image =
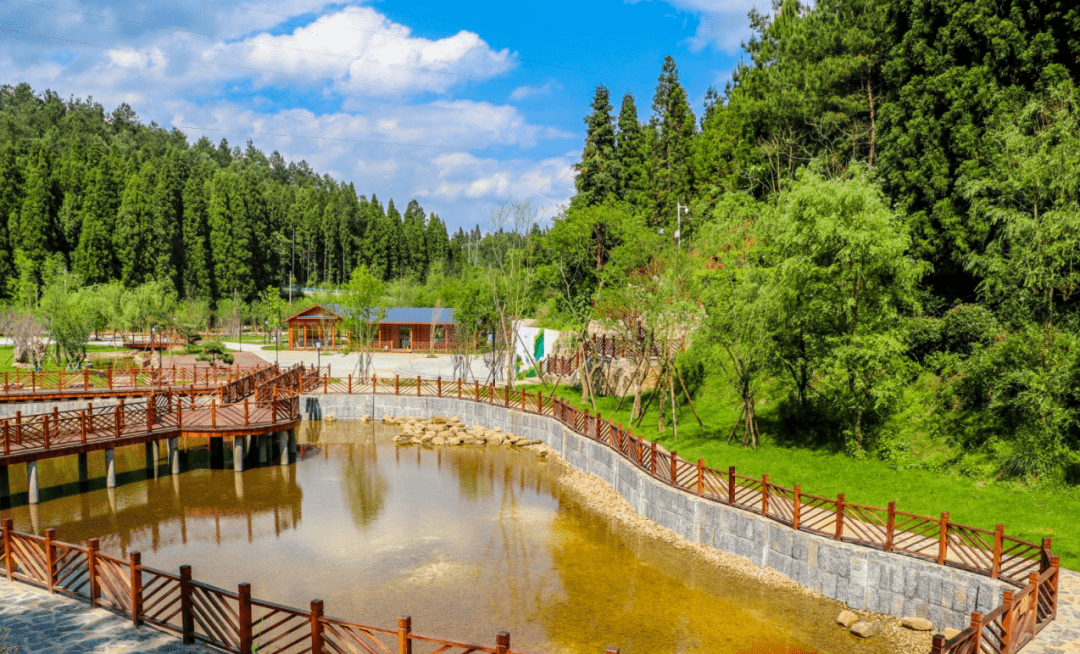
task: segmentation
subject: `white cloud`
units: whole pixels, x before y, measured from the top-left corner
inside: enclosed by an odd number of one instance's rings
[[[509,71],[517,64],[514,56],[507,50],[495,51],[475,33],[462,31],[450,37],[434,40],[412,36],[409,28],[391,21],[375,10],[365,7],[349,7],[324,16],[288,34],[279,35],[259,34],[236,42],[216,45],[202,53],[206,61],[226,61],[272,71],[333,79],[339,93],[351,96],[359,94],[393,95],[423,92],[442,92],[468,81],[488,79]],[[276,82],[282,77],[295,84],[295,77],[266,71],[257,75],[265,82]]]
[[[686,40],[689,46],[694,52],[699,52],[707,47],[713,47],[726,52],[736,52],[741,47],[741,43],[749,38],[751,34],[748,18],[749,11],[754,8],[761,12],[772,12],[772,0],[663,0],[677,10],[697,15],[699,20],[695,35]],[[643,0],[625,0],[632,5]]]
[[[519,86],[510,94],[509,99],[512,101],[520,101],[532,97],[546,95],[555,90],[560,90],[564,87],[556,82],[549,82],[540,87],[532,86]]]

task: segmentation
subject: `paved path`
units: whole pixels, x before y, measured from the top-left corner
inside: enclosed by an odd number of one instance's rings
[[[46,591],[23,584],[0,580],[0,628],[8,629],[7,645],[16,647],[18,654],[156,654],[172,653],[209,654],[216,651],[204,646],[184,646],[178,638],[147,627],[134,628],[130,621],[103,609],[92,609],[83,601],[50,594]],[[4,651],[0,640],[0,651]]]
[[[1059,581],[1059,602],[1057,618],[1037,636],[1034,640],[1021,650],[1022,654],[1075,654],[1080,652],[1080,573],[1062,569]]]

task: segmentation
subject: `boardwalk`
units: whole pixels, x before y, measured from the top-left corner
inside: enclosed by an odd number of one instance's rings
[[[148,399],[128,403],[122,398],[118,405],[95,407],[89,403],[86,409],[30,415],[17,414],[14,418],[0,420],[3,443],[0,465],[8,465],[182,436],[221,437],[239,435],[254,435],[294,428],[300,421],[298,393],[303,382],[302,369],[294,368],[283,372],[274,367],[267,367],[215,386],[210,392],[202,393],[190,386],[186,392],[167,387],[152,387],[140,392]],[[32,397],[39,400],[43,395],[40,391]]]

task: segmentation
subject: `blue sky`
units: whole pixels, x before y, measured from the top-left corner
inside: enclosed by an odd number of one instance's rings
[[[633,92],[642,122],[651,115],[651,99],[664,55],[674,55],[696,114],[710,83],[722,88],[741,54],[740,43],[749,36],[747,13],[753,7],[769,9],[769,0],[648,0],[636,2],[551,0],[546,3],[385,1],[332,3],[292,0],[245,2],[241,0],[7,0],[0,9],[0,83],[28,82],[38,91],[51,88],[63,96],[92,97],[110,110],[126,100],[145,122],[183,129],[192,141],[203,135],[242,146],[249,138],[266,154],[276,149],[290,160],[305,159],[317,170],[354,183],[359,192],[403,205],[415,197],[427,211],[438,213],[451,227],[486,225],[492,208],[513,200],[530,200],[547,220],[573,195],[572,164],[579,158],[592,91],[601,82],[611,90],[616,110],[624,92]]]

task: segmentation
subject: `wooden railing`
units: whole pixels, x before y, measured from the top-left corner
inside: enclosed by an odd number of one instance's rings
[[[118,404],[111,406],[95,406],[91,403],[84,409],[28,415],[16,412],[14,417],[0,419],[4,457],[34,459],[53,450],[68,450],[102,441],[116,441],[120,444],[147,437],[164,438],[178,431],[210,431],[243,427],[263,427],[300,420],[299,395],[305,382],[309,388],[315,384],[315,371],[296,366],[281,373],[276,367],[261,368],[221,386],[215,394],[197,394],[193,392],[150,391],[146,400],[129,402],[121,398]],[[274,384],[278,391],[266,390],[268,384]]]
[[[30,395],[42,395],[71,394],[81,392],[132,391],[146,392],[171,387],[184,387],[204,389],[216,389],[220,385],[248,375],[254,370],[263,370],[269,367],[242,368],[238,366],[206,367],[192,366],[172,366],[163,368],[115,369],[70,371],[66,370],[44,371],[16,371],[3,373],[3,383],[0,389],[0,399],[9,396],[20,398]]]
[[[14,530],[12,519],[2,521],[2,567],[8,580],[22,582],[59,594],[87,601],[91,606],[105,608],[130,619],[134,626],[145,624],[180,637],[186,645],[199,642],[233,653],[324,654],[355,651],[376,654],[444,653],[449,654],[524,654],[511,648],[508,632],[497,633],[493,645],[478,645],[413,633],[410,617],[399,618],[397,628],[380,628],[327,616],[322,600],[312,600],[309,609],[298,609],[254,598],[249,584],[242,582],[234,592],[194,580],[190,566],[181,566],[176,574],[143,565],[140,552],[131,552],[127,560],[100,553],[98,539],[90,539],[84,547],[56,540],[55,529],[47,529],[43,538]]]
[[[452,398],[502,406],[533,414],[553,417],[578,434],[610,447],[635,466],[662,483],[716,502],[749,511],[796,529],[838,540],[906,555],[1000,579],[1022,588],[1018,593],[1005,595],[1013,601],[996,609],[947,643],[942,643],[941,653],[972,654],[986,653],[1007,654],[1019,650],[1034,627],[1035,633],[1056,616],[1059,558],[1051,553],[1051,538],[1037,544],[1006,535],[1002,524],[990,530],[954,523],[946,512],[937,518],[899,511],[893,501],[883,508],[847,502],[843,493],[832,499],[803,493],[799,483],[790,489],[770,482],[768,473],[756,478],[736,474],[735,466],[724,470],[705,466],[701,458],[695,463],[668,452],[599,414],[593,415],[559,399],[493,385],[415,378],[333,378],[323,373],[320,392],[356,394],[378,393]],[[981,640],[978,634],[983,634],[981,649],[966,649],[962,643]],[[1028,629],[1013,629],[1024,619]],[[1017,598],[1029,597],[1027,604]]]

